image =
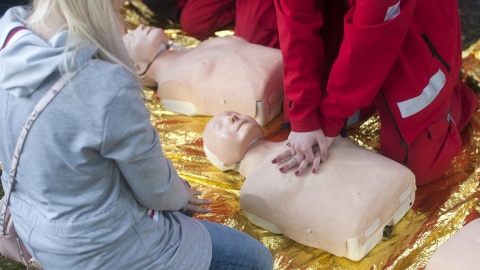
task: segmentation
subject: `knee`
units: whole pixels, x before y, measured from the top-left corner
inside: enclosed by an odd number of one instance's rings
[[[447,131],[440,136],[433,138],[431,136],[421,137],[412,143],[408,166],[416,176],[417,186],[425,185],[441,178],[451,166],[454,159],[460,152],[462,147],[462,141],[457,128],[454,123],[450,122]]]
[[[274,262],[273,257],[271,253],[266,247],[262,245],[262,250],[260,250],[256,253],[257,255],[256,261],[255,265],[256,265],[255,269],[262,270],[273,270],[274,268]]]

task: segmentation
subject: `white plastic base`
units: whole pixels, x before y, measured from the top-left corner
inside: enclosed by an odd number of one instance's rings
[[[199,115],[199,114],[196,108],[193,103],[183,101],[167,99],[161,99],[161,101],[164,106],[167,110],[172,112],[189,116]]]
[[[397,211],[392,216],[388,221],[380,226],[378,219],[369,226],[364,232],[367,239],[366,243],[361,244],[358,237],[352,238],[346,240],[347,243],[346,248],[345,257],[353,261],[359,261],[364,257],[382,240],[384,228],[388,225],[392,226],[398,223],[402,219],[412,206],[415,198],[415,187],[409,186],[398,199],[401,204]],[[282,230],[274,224],[253,214],[244,211],[247,218],[254,224],[275,234],[282,234]]]
[[[415,196],[414,190],[411,186],[405,191],[410,193],[410,196],[403,203],[391,218],[391,219],[381,226],[370,236],[366,242],[362,245],[357,237],[349,239],[347,239],[347,247],[345,257],[353,261],[359,261],[364,257],[382,240],[384,228],[388,225],[391,226],[397,224],[401,219],[406,214],[413,204]],[[372,231],[369,229],[376,225],[374,222],[365,232],[366,236],[368,235],[367,232]]]

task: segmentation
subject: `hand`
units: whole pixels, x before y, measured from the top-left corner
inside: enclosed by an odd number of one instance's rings
[[[272,161],[272,163],[278,163],[282,161],[287,160],[285,164],[279,169],[282,172],[286,172],[298,164],[297,170],[294,172],[297,176],[301,175],[305,169],[310,164],[312,164],[312,172],[316,173],[321,162],[325,162],[327,157],[327,149],[333,143],[334,137],[325,137],[322,130],[316,130],[316,131],[300,133],[292,132],[289,137],[289,142],[286,144],[291,148],[276,156]],[[307,151],[295,150],[295,145],[298,145],[297,149],[305,149]]]
[[[211,201],[207,199],[203,199],[196,197],[202,194],[202,191],[194,189],[191,188],[189,184],[186,180],[182,179],[186,187],[189,194],[189,198],[188,202],[186,206],[180,210],[181,212],[202,213],[207,213],[211,212],[211,209],[203,207],[201,207],[207,205],[211,204]]]
[[[283,161],[285,161],[285,162],[282,167],[279,168],[279,171],[283,173],[289,170],[298,164],[297,159],[295,155],[292,155],[292,153],[290,149],[288,149],[275,157],[272,161],[273,164],[279,163]],[[297,176],[301,175],[306,167],[310,164],[307,159],[304,159],[298,166],[296,172],[295,170],[295,175]],[[315,146],[314,155],[315,155],[314,160],[314,167],[315,165],[317,160],[320,161],[320,152],[318,151],[318,147],[317,145]],[[312,168],[312,172],[314,172],[315,173],[317,169]],[[317,167],[318,169],[318,166],[320,162],[318,162]]]
[[[313,146],[318,145],[320,152],[320,161],[325,162],[327,157],[327,148],[325,136],[322,130],[318,129],[313,131],[307,132],[290,132],[288,139],[288,144],[286,144],[290,146],[291,155],[296,157],[298,165],[305,159],[310,163],[314,162],[315,155],[313,150]]]

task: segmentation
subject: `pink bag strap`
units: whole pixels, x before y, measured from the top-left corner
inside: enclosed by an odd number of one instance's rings
[[[20,133],[19,138],[15,147],[8,180],[8,185],[5,191],[5,200],[2,200],[3,205],[2,210],[0,214],[0,224],[2,227],[2,233],[5,234],[6,228],[5,218],[7,207],[9,203],[11,192],[16,174],[20,155],[23,149],[23,146],[26,139],[28,133],[34,122],[38,117],[43,110],[65,86],[67,82],[77,75],[91,60],[88,60],[82,67],[75,71],[70,73],[65,73],[47,92],[39,101],[34,108],[27,119]]]

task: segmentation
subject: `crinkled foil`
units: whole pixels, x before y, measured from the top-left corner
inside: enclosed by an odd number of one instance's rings
[[[455,232],[472,220],[479,217],[480,179],[479,156],[480,142],[480,110],[476,113],[469,126],[462,133],[464,144],[462,150],[442,179],[431,184],[418,188],[415,202],[411,210],[388,233],[384,233],[384,238],[368,255],[358,262],[335,256],[321,250],[299,244],[281,235],[276,235],[257,227],[248,221],[239,206],[239,193],[245,178],[235,172],[222,173],[210,164],[204,154],[202,140],[203,129],[210,117],[195,116],[193,117],[178,115],[165,110],[158,99],[152,98],[155,93],[147,91],[147,105],[152,113],[151,120],[158,130],[165,154],[175,165],[180,175],[190,182],[193,187],[203,191],[203,197],[213,199],[212,213],[194,216],[198,218],[221,223],[240,230],[255,237],[268,247],[275,259],[275,269],[423,269],[434,251]],[[378,150],[379,124],[378,116],[375,115],[362,125],[349,131],[349,137],[359,144],[374,151]],[[480,60],[480,41],[464,52],[464,78],[479,94]],[[287,132],[281,128],[282,116],[280,115],[265,127],[266,139],[277,141],[287,139]],[[308,210],[306,214],[316,214]],[[185,42],[178,39],[178,43]]]

